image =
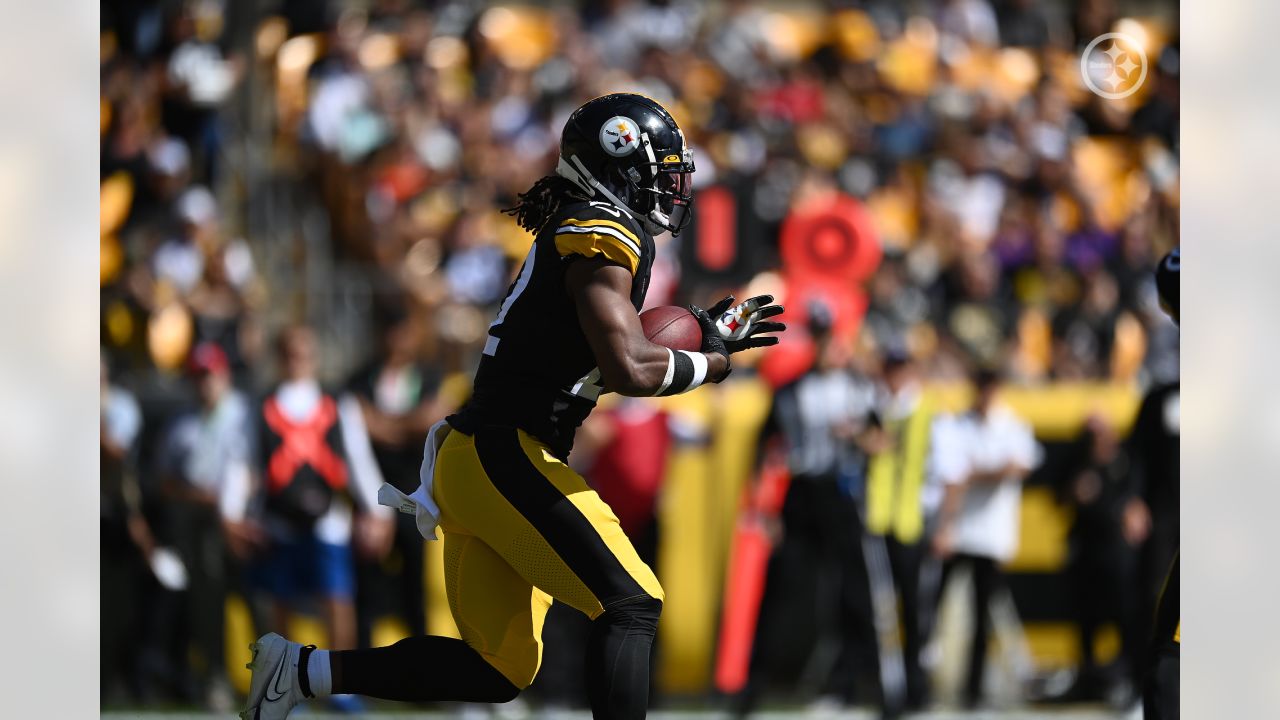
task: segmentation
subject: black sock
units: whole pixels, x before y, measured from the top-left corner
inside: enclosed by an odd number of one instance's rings
[[[597,720],[640,720],[647,714],[651,651],[662,603],[648,596],[626,600],[611,606],[593,622],[588,644],[587,667],[587,685],[593,717]]]
[[[432,635],[404,639],[389,647],[331,652],[330,663],[333,674],[333,694],[349,693],[384,699],[415,702],[452,701],[502,703],[512,700],[520,690],[462,640]]]
[[[311,653],[316,650],[316,645],[306,645],[301,648],[297,665],[299,686],[302,691],[305,698],[314,698],[315,696],[311,689],[309,674],[309,661]]]

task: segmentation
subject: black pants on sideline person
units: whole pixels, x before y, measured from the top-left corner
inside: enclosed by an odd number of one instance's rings
[[[187,567],[190,584],[183,598],[183,634],[190,639],[190,648],[199,658],[197,677],[201,691],[207,701],[209,693],[219,691],[226,694],[225,703],[230,701],[229,686],[226,678],[225,635],[225,608],[228,589],[230,565],[217,508],[188,504],[173,506],[174,539],[179,553]],[[185,658],[189,653],[186,646],[179,650]]]
[[[1154,516],[1151,532],[1138,553],[1138,568],[1135,574],[1138,593],[1136,615],[1143,642],[1139,645],[1139,651],[1135,655],[1135,665],[1145,671],[1153,666],[1154,658],[1149,656],[1156,648],[1148,641],[1151,634],[1153,618],[1157,617],[1170,572],[1179,548],[1179,528],[1176,516],[1172,519]],[[1135,584],[1132,577],[1129,582]]]
[[[968,554],[955,554],[944,564],[942,586],[945,590],[947,582],[959,567],[967,567],[971,570],[973,590],[972,607],[972,628],[973,634],[964,689],[963,701],[966,707],[975,708],[981,699],[991,624],[991,602],[997,592],[1004,587],[1005,581],[997,560]]]
[[[390,556],[381,562],[359,557],[355,557],[356,587],[356,617],[357,647],[365,648],[373,646],[373,626],[378,618],[387,614],[397,616],[405,622],[411,636],[426,635],[424,570],[425,544],[412,516],[397,512],[393,544]]]
[[[1140,614],[1141,601],[1134,578],[1138,570],[1137,553],[1119,537],[1107,542],[1096,539],[1073,542],[1072,558],[1068,572],[1073,588],[1081,657],[1078,699],[1091,700],[1103,699],[1111,688],[1122,680],[1134,691],[1141,686],[1150,614],[1142,622]],[[1121,653],[1114,666],[1102,668],[1094,654],[1095,636],[1109,622],[1114,622],[1120,633]]]
[[[746,688],[733,700],[734,712],[743,717],[754,709],[770,683],[781,681],[790,686],[807,679],[799,676],[811,664],[817,644],[833,623],[840,629],[839,647],[816,681],[809,677],[814,690],[830,695],[847,704],[854,700],[858,677],[874,676],[876,670],[875,637],[871,622],[867,570],[861,546],[863,533],[855,501],[839,487],[834,477],[798,476],[792,480],[782,511],[782,539],[770,559]],[[883,690],[876,689],[881,705],[885,703]]]
[[[928,636],[936,606],[930,584],[925,583],[925,568],[928,552],[927,533],[916,542],[905,543],[892,536],[867,535],[865,546],[872,596],[889,599],[890,613],[896,615],[900,601],[901,615],[897,618],[901,628],[901,653],[899,662],[904,678],[906,704],[909,709],[921,709],[928,705],[930,698],[929,681],[922,664],[922,651]],[[877,607],[884,605],[884,601],[880,601]],[[882,648],[882,658],[886,651]]]
[[[143,686],[137,649],[138,636],[142,623],[142,601],[147,590],[154,582],[139,551],[130,541],[122,519],[104,516],[101,524],[100,539],[100,617],[104,619],[99,637],[100,677],[100,701],[103,706],[134,706],[143,699]]]

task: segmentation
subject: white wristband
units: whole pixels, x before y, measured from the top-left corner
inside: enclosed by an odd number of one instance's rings
[[[696,353],[685,351],[680,351],[689,357],[693,363],[694,369],[694,377],[687,389],[692,389],[702,384],[705,380],[707,376],[709,365],[708,360],[706,355],[700,352]]]
[[[673,351],[668,348],[668,367],[663,381],[660,387],[655,391],[654,395],[673,395],[683,393],[696,388],[706,380],[709,366],[708,360],[705,354],[685,351]]]

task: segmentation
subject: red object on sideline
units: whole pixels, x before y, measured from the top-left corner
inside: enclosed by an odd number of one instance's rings
[[[842,341],[851,342],[857,335],[868,305],[868,299],[862,287],[882,261],[882,249],[870,215],[857,199],[841,192],[807,201],[792,211],[784,221],[779,240],[785,291],[781,300],[787,310],[779,319],[796,329],[782,334],[779,344],[767,350],[758,367],[760,374],[775,389],[796,379],[813,364],[814,354],[812,343],[805,333],[797,331],[807,323],[809,301],[820,300],[830,310],[835,320],[834,334]]]
[[[879,265],[882,257],[882,249],[870,215],[856,198],[840,193],[808,201],[788,215],[782,226],[779,244],[784,274],[796,276],[814,276],[849,285],[857,285],[868,279]]]
[[[602,411],[615,426],[614,439],[599,450],[587,476],[600,496],[616,514],[624,531],[630,535],[640,533],[652,519],[664,475],[671,441],[666,414],[646,404],[627,400],[621,406]]]
[[[761,376],[772,388],[776,389],[793,381],[814,365],[816,349],[812,340],[805,328],[809,320],[809,303],[814,300],[821,301],[832,313],[835,319],[834,335],[842,341],[851,343],[859,331],[869,302],[864,290],[852,283],[833,281],[820,275],[785,275],[785,289],[780,301],[787,309],[778,319],[789,324],[789,330],[781,335],[780,342],[767,350],[757,367]]]
[[[737,241],[737,213],[736,202],[730,190],[720,185],[700,192],[698,198],[699,221],[696,242],[696,256],[703,266],[712,271],[722,271],[730,266],[738,252]]]
[[[767,531],[767,520],[778,515],[781,510],[790,478],[785,465],[770,462],[762,469],[759,481],[748,491],[747,502],[735,528],[727,576],[715,676],[716,687],[721,693],[732,694],[741,691],[747,683],[752,651],[773,543]]]

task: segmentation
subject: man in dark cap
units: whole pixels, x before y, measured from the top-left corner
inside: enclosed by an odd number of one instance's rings
[[[224,649],[224,605],[229,581],[227,544],[222,529],[221,499],[230,484],[247,482],[249,404],[233,387],[227,354],[217,344],[205,342],[195,346],[188,361],[188,375],[199,396],[199,407],[178,417],[167,427],[157,457],[157,472],[168,504],[172,538],[192,581],[179,600],[186,608],[184,624],[190,647],[180,652],[184,659],[192,652],[200,659],[197,685],[208,709],[223,712],[230,710],[234,699],[225,674]]]

